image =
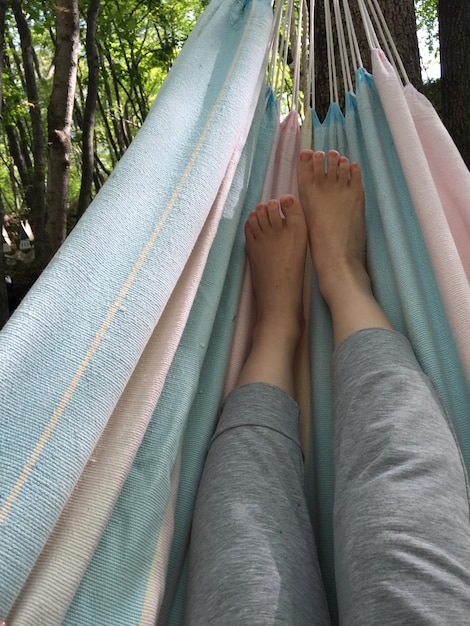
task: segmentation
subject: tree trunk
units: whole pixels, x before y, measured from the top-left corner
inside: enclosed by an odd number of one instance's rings
[[[113,80],[112,69],[112,60],[109,55],[100,50],[100,64],[102,73],[104,92],[106,96],[106,100],[112,127],[114,132],[114,143],[119,151],[118,153],[118,160],[122,157],[127,148],[122,131],[122,123],[120,109],[119,93],[117,90],[117,98],[116,103],[114,100],[112,90],[110,83],[110,78]],[[115,81],[113,83],[115,87]]]
[[[378,0],[386,21],[396,45],[410,80],[418,89],[422,86],[419,51],[417,36],[414,0]],[[324,0],[317,0],[316,4],[315,29],[315,48],[316,58],[315,62],[316,86],[316,109],[320,119],[324,119],[330,103],[325,22],[324,11]],[[362,22],[360,11],[356,0],[350,0],[350,6],[364,67],[370,71],[370,52]],[[339,62],[339,54],[337,54],[337,76],[342,77]],[[336,30],[334,17],[332,8],[332,12],[335,40],[336,42]]]
[[[10,123],[4,125],[5,132],[9,143],[10,154],[18,171],[23,188],[26,204],[30,208],[34,203],[34,188],[33,183],[34,165],[31,160],[30,154],[31,150],[30,142],[27,136],[27,130],[21,118],[18,118],[15,126]]]
[[[98,105],[103,123],[105,128],[107,141],[109,150],[109,154],[113,168],[117,165],[118,162],[122,155],[118,145],[114,140],[114,136],[108,120],[109,115],[104,106],[99,94],[98,95]]]
[[[42,125],[40,104],[35,75],[33,49],[29,28],[22,10],[22,0],[11,0],[11,4],[15,18],[21,43],[23,65],[32,131],[32,150],[34,163],[33,168],[31,188],[31,219],[35,240],[35,249],[36,261],[39,268],[43,267],[45,212],[45,143]]]
[[[417,32],[415,5],[414,0],[379,0],[379,4],[383,12],[385,20],[390,30],[410,81],[418,90],[422,87],[422,83],[420,57]]]
[[[2,328],[8,319],[9,315],[8,297],[5,280],[5,273],[3,247],[3,237],[0,237],[0,317],[0,329]],[[0,0],[0,121],[2,117],[3,79],[3,56],[4,44],[5,22],[5,16],[7,4],[7,0]],[[4,221],[4,208],[1,193],[0,195],[0,230],[2,229]]]
[[[96,38],[97,20],[100,4],[100,0],[91,0],[87,16],[86,51],[88,67],[88,85],[87,94],[83,117],[82,130],[82,174],[80,191],[77,210],[77,217],[81,217],[91,202],[92,196],[92,188],[94,172],[94,131],[99,81],[99,63],[96,45]]]
[[[468,109],[470,98],[470,4],[469,0],[440,0],[438,4],[441,68],[442,119],[458,148],[466,164],[470,169],[470,129]]]
[[[79,23],[78,0],[57,0],[55,5],[56,17],[56,38],[55,69],[53,87],[48,109],[48,148],[49,160],[47,190],[46,249],[45,260],[47,263],[63,242],[67,233],[67,217],[69,206],[69,185],[71,140],[70,133],[72,118],[77,68],[79,35]]]

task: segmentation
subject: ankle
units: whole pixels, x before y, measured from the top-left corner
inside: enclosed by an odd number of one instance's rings
[[[273,351],[280,350],[286,353],[294,353],[302,333],[303,323],[294,316],[277,316],[271,315],[266,317],[258,316],[252,335],[252,341],[253,345],[261,345],[272,346]]]
[[[363,264],[359,259],[345,257],[343,258],[338,258],[335,263],[326,267],[321,269],[317,269],[317,273],[320,291],[330,309],[334,306],[341,306],[341,303],[348,301],[358,295],[364,296],[365,295],[373,297],[371,288],[370,279]]]

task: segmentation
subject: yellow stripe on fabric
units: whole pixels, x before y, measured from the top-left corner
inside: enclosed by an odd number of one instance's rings
[[[63,396],[24,467],[17,481],[5,501],[0,513],[0,525],[4,522],[9,512],[59,420],[63,413],[99,345],[146,258],[151,248],[162,228],[168,216],[192,169],[213,121],[218,107],[238,59],[245,39],[248,25],[252,17],[255,2],[252,2],[246,25],[236,53],[229,69],[227,75],[191,158],[162,216],[130,273],[122,289],[103,322],[69,386]]]

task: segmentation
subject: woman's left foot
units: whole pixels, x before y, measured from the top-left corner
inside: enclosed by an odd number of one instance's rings
[[[269,335],[278,342],[285,342],[294,350],[299,340],[304,322],[303,317],[303,283],[307,243],[307,228],[302,207],[293,196],[283,195],[280,201],[271,200],[266,204],[260,204],[250,214],[245,228],[247,256],[249,260],[257,309],[256,322],[253,338]],[[280,215],[279,206],[280,207],[285,218]]]

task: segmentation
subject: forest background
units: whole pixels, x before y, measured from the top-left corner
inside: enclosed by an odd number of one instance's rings
[[[128,147],[144,121],[153,100],[199,15],[209,0],[55,0],[0,0],[0,224],[4,224],[3,253],[0,258],[0,329],[84,212]],[[468,110],[470,83],[470,2],[466,0],[379,0],[411,82],[431,99],[466,161],[470,165],[470,128]],[[328,78],[326,72],[325,31],[321,16],[316,25],[316,107],[320,117],[325,114],[329,101]],[[418,46],[418,30],[430,57],[440,58],[441,78],[423,82],[423,65]],[[367,48],[364,34],[359,32],[364,52]],[[354,0],[350,0],[353,13],[359,14]],[[318,14],[322,16],[322,1],[317,0]],[[133,225],[128,224],[130,238]]]

